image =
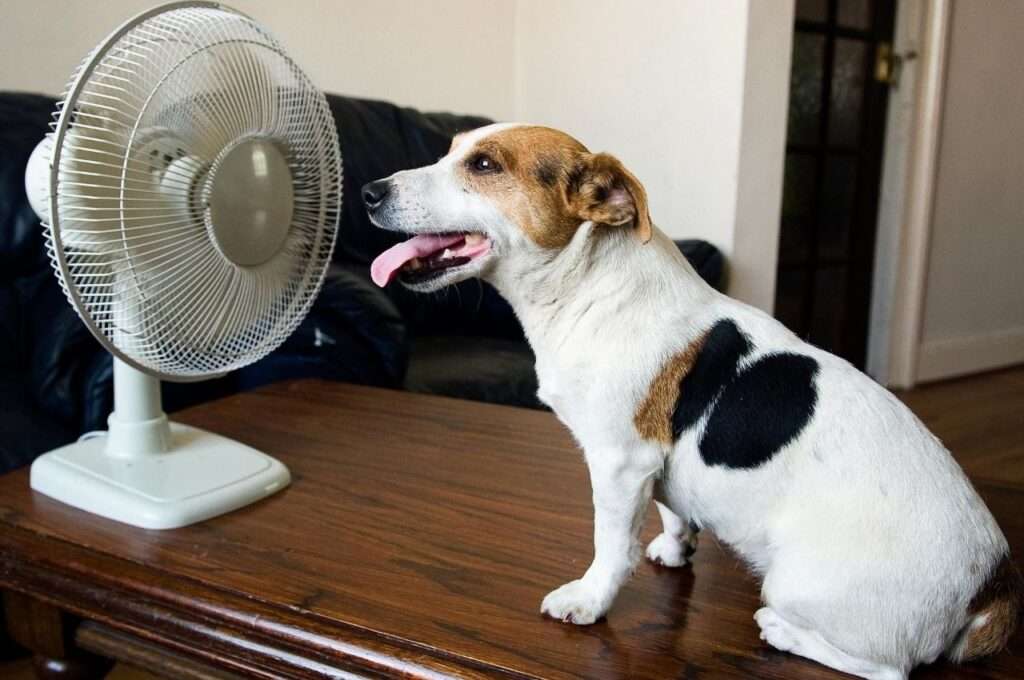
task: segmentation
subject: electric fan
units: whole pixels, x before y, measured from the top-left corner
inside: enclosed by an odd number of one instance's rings
[[[335,126],[325,98],[268,32],[246,15],[214,2],[175,2],[144,13],[125,23],[93,51],[79,67],[55,113],[51,132],[32,153],[26,172],[26,193],[44,225],[50,258],[64,292],[88,328],[114,356],[114,407],[105,436],[84,439],[39,457],[31,467],[31,488],[72,506],[122,522],[153,529],[180,527],[241,507],[287,486],[291,476],[280,462],[250,447],[202,430],[169,422],[161,407],[159,380],[190,381],[217,376],[259,360],[280,345],[304,317],[319,289],[334,247],[341,202],[341,159]]]

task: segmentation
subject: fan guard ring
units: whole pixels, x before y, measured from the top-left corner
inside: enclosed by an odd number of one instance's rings
[[[325,98],[268,32],[245,15],[214,2],[186,1],[154,8],[125,23],[89,55],[76,72],[55,115],[46,232],[49,253],[64,292],[92,333],[120,360],[165,380],[187,381],[209,378],[257,361],[281,344],[304,317],[317,293],[331,259],[340,211],[342,166],[335,125]],[[230,229],[220,223],[238,210],[237,194],[226,189],[216,207],[218,167],[242,146],[249,150],[249,177],[242,176],[241,187],[282,187],[285,168],[289,183],[274,196],[258,195]],[[218,238],[222,233],[235,235],[233,247]],[[282,215],[291,215],[283,228]]]

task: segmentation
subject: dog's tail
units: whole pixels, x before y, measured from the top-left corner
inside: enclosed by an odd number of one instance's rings
[[[1022,614],[1022,598],[1024,594],[1024,579],[1007,554],[999,563],[989,578],[974,597],[968,608],[968,620],[946,653],[955,662],[968,661],[993,654],[1002,650],[1017,627]]]

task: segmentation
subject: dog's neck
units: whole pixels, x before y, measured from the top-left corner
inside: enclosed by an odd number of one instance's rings
[[[507,258],[487,278],[510,303],[523,326],[530,344],[538,355],[560,347],[577,331],[584,328],[620,327],[626,310],[655,314],[664,312],[664,305],[672,305],[679,309],[694,309],[707,302],[715,293],[696,273],[669,238],[656,228],[650,242],[641,245],[628,230],[605,231],[591,223],[584,223],[577,231],[571,242],[561,251]]]

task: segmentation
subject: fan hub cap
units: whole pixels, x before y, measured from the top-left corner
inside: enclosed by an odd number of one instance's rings
[[[241,141],[224,150],[214,164],[206,182],[204,202],[207,210],[207,227],[219,251],[232,262],[240,266],[256,266],[267,262],[280,251],[286,240],[292,223],[294,207],[293,178],[287,160],[276,144],[267,139],[249,138]]]

